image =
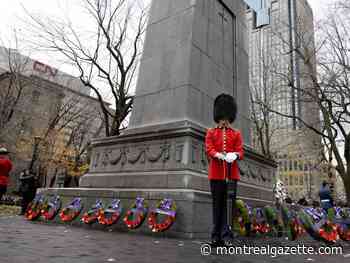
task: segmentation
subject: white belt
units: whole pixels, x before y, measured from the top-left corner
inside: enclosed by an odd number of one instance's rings
[[[329,202],[331,200],[327,199],[323,199],[325,200],[321,200],[321,202]]]

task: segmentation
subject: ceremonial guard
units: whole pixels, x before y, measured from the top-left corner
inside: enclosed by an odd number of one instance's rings
[[[0,147],[0,201],[5,193],[6,193],[9,182],[10,171],[11,171],[13,166],[11,161],[9,158],[9,153],[7,149],[2,147],[1,149]]]
[[[214,120],[217,124],[215,128],[208,129],[205,140],[206,150],[209,160],[208,178],[209,178],[213,204],[213,230],[211,236],[213,245],[225,245],[232,237],[232,233],[228,231],[227,216],[227,191],[228,181],[232,182],[235,194],[236,192],[237,182],[240,178],[237,160],[243,159],[243,143],[241,134],[239,130],[235,129],[230,125],[236,120],[237,105],[233,97],[226,94],[221,94],[214,100]]]

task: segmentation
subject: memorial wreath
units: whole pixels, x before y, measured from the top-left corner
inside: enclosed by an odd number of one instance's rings
[[[114,199],[110,205],[105,209],[100,209],[99,211],[98,218],[98,222],[103,225],[110,226],[116,223],[119,219],[121,215],[122,211],[121,201],[116,199]]]
[[[233,220],[233,230],[243,236],[248,236],[250,233],[251,224],[249,212],[249,208],[246,205],[242,200],[236,200],[235,205]]]
[[[176,215],[176,206],[175,202],[171,199],[162,199],[156,206],[156,208],[151,211],[149,216],[148,219],[148,223],[149,227],[152,231],[153,232],[163,232],[169,229],[175,221]],[[163,216],[163,217],[162,221],[158,220],[158,216]]]
[[[33,220],[37,219],[40,215],[41,213],[41,209],[44,202],[44,196],[41,194],[37,194],[34,198],[33,200],[28,206],[25,212],[25,218],[29,220]]]
[[[60,217],[63,222],[70,222],[74,220],[80,213],[83,207],[83,206],[82,202],[80,198],[74,198],[69,204],[69,205],[64,208],[60,213]]]
[[[41,208],[41,213],[42,217],[46,220],[53,220],[58,213],[61,207],[61,201],[59,196],[58,195],[54,195],[50,200],[46,200],[43,204]]]
[[[101,200],[96,200],[96,202],[91,208],[91,209],[84,213],[81,220],[84,224],[92,224],[96,222],[97,222],[100,212],[103,208],[103,204],[102,204]]]
[[[136,200],[129,210],[127,211],[126,215],[123,220],[128,228],[129,229],[135,229],[141,226],[147,215],[148,211],[148,206],[144,199],[144,198],[137,197]]]

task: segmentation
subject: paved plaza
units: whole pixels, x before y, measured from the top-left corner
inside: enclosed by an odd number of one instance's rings
[[[7,263],[92,263],[113,262],[134,263],[189,262],[193,263],[200,262],[216,263],[225,262],[240,262],[244,263],[263,262],[315,262],[319,263],[332,262],[343,263],[350,261],[350,244],[339,242],[343,247],[343,254],[338,256],[311,256],[307,255],[293,256],[278,256],[274,258],[270,256],[238,255],[217,255],[205,256],[201,255],[201,247],[205,242],[198,240],[185,240],[161,238],[157,235],[151,236],[135,235],[137,234],[94,230],[66,225],[58,225],[29,222],[18,216],[2,216],[0,220],[0,263]],[[265,239],[241,239],[236,241],[236,246],[262,246],[266,245],[275,246],[295,246],[299,243],[269,238]],[[319,243],[309,240],[304,240],[302,244],[309,246],[318,246]]]

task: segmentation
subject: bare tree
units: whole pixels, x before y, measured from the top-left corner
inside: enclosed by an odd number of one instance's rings
[[[0,54],[3,60],[7,61],[5,67],[3,70],[0,67],[0,134],[8,132],[6,129],[13,118],[16,109],[25,88],[28,84],[28,81],[22,77],[28,63],[28,57],[24,57],[19,54],[17,49],[3,48],[0,47]],[[18,47],[18,40],[15,34],[16,47]]]
[[[67,140],[63,150],[60,154],[57,162],[60,166],[64,166],[68,172],[68,177],[74,182],[73,185],[78,186],[78,182],[80,177],[87,171],[89,163],[89,158],[88,153],[90,145],[91,140],[99,136],[103,128],[103,122],[101,121],[99,126],[95,130],[91,128],[96,121],[98,121],[97,116],[92,113],[91,114],[82,116],[80,119],[71,125],[69,132],[69,136]]]
[[[24,155],[28,155],[28,149],[32,149],[32,140],[34,135],[41,140],[34,146],[36,154],[33,153],[30,165],[34,172],[41,174],[41,182],[46,185],[48,169],[63,163],[67,159],[75,159],[77,163],[81,163],[84,154],[86,154],[88,145],[91,138],[99,135],[104,124],[98,114],[99,108],[97,104],[94,108],[90,99],[81,98],[78,94],[73,93],[61,96],[56,100],[52,100],[53,105],[48,119],[42,120],[47,123],[39,127],[32,127],[31,134],[25,133],[17,139],[21,143],[17,148],[17,154],[21,154],[20,150]],[[101,124],[96,128],[96,122]]]
[[[267,108],[272,108],[273,99],[278,91],[276,89],[272,78],[273,74],[272,74],[275,67],[274,61],[270,51],[261,46],[261,42],[256,42],[254,47],[259,54],[257,64],[253,66],[250,71],[251,76],[250,95],[251,116],[252,124],[252,131],[254,148],[258,149],[265,156],[271,159],[275,158],[277,152],[276,145],[273,145],[273,139],[277,130],[278,130],[273,121],[273,115]],[[269,107],[264,106],[269,104]]]
[[[337,4],[338,6],[346,11],[350,10],[350,3],[347,1],[338,1]]]
[[[131,111],[133,102],[133,96],[130,91],[135,80],[135,74],[138,66],[140,51],[142,44],[142,38],[146,24],[146,13],[144,8],[138,14],[135,10],[139,5],[139,1],[132,1],[133,5],[127,0],[81,0],[82,4],[82,11],[86,10],[91,23],[94,30],[87,35],[81,32],[70,20],[64,21],[60,21],[47,18],[42,19],[30,14],[31,27],[35,32],[41,46],[50,50],[59,52],[74,65],[80,73],[80,80],[86,86],[92,89],[99,100],[103,116],[105,131],[105,136],[110,136],[119,135],[122,128],[122,123]],[[109,109],[104,100],[105,94],[112,94],[112,102],[113,112]]]
[[[317,47],[309,43],[313,36],[308,32],[300,30],[296,35],[297,39],[296,44],[285,53],[287,54],[294,53],[303,68],[301,78],[307,80],[301,85],[297,85],[291,72],[283,72],[276,70],[276,72],[284,82],[289,83],[289,89],[294,92],[299,93],[303,99],[301,103],[312,105],[311,110],[301,115],[290,114],[282,112],[271,107],[263,102],[259,102],[270,112],[297,121],[302,128],[321,137],[328,152],[325,156],[330,161],[334,160],[336,163],[336,169],[343,180],[345,188],[348,204],[350,204],[350,87],[350,42],[348,38],[350,31],[350,19],[349,12],[344,12],[344,8],[347,8],[347,1],[339,0],[337,5],[330,9],[329,16],[322,22],[322,26],[318,31],[319,39]],[[321,118],[321,123],[311,121],[310,114],[320,114]],[[285,35],[276,33],[284,44],[289,43],[289,39],[285,39]]]

